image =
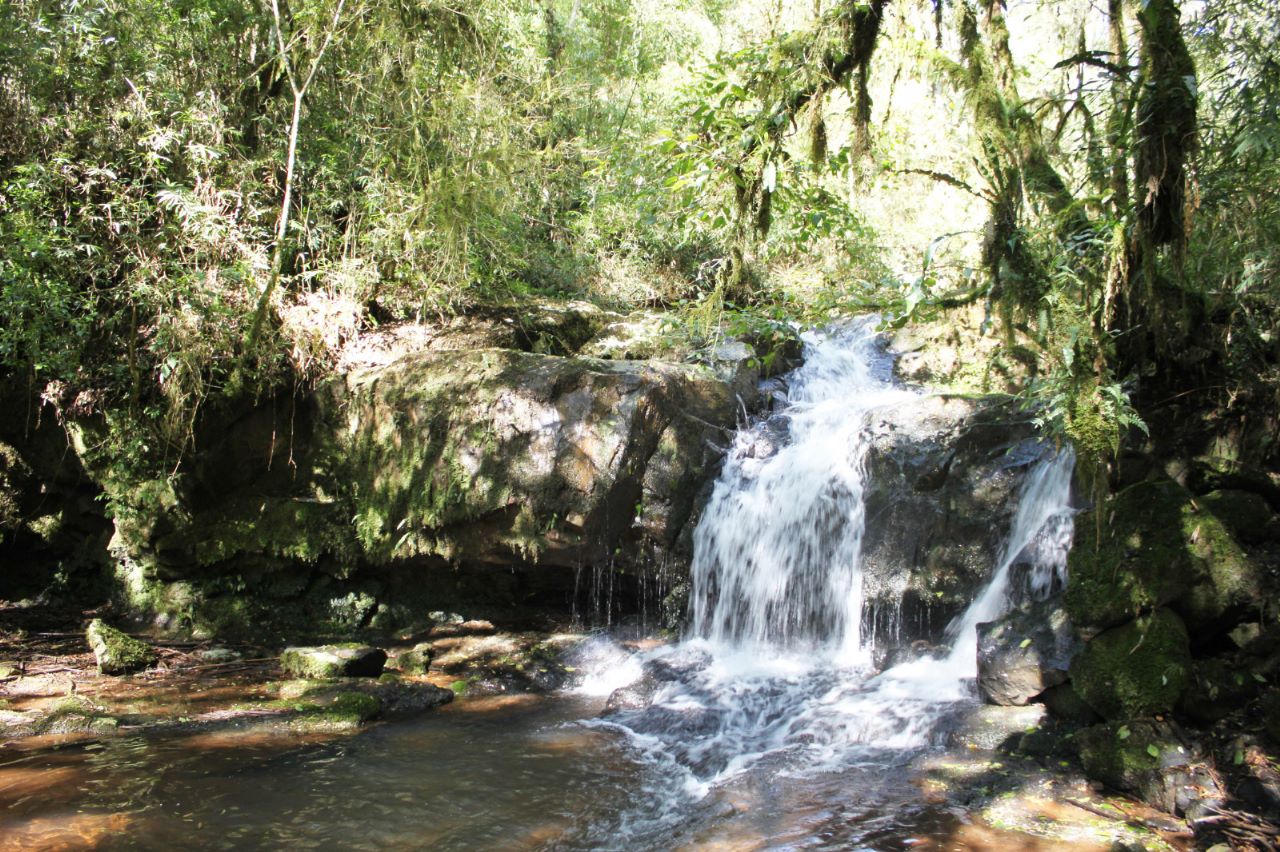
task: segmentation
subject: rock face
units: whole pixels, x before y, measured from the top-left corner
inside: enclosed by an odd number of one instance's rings
[[[156,653],[144,642],[134,639],[104,623],[101,619],[93,619],[86,631],[86,637],[95,656],[100,673],[111,675],[122,675],[137,672],[154,665],[157,661]]]
[[[703,484],[709,482],[739,408],[731,386],[707,368],[654,362],[605,361],[502,349],[422,351],[332,380],[306,399],[282,401],[230,422],[205,424],[195,457],[182,478],[130,488],[146,505],[118,515],[113,546],[134,606],[187,619],[211,633],[242,632],[292,611],[296,626],[350,632],[369,627],[391,630],[432,609],[480,601],[498,606],[569,610],[581,569],[591,567],[580,594],[605,571],[624,589],[653,579],[678,549]]]
[[[386,651],[353,643],[342,644],[313,647],[288,647],[280,654],[280,663],[285,672],[295,677],[306,679],[321,679],[343,677],[379,677],[387,661]]]
[[[978,626],[978,688],[984,700],[991,704],[1021,706],[1027,704],[1047,690],[1066,681],[1071,661],[1081,647],[1069,617],[1057,600],[1028,603],[1010,612],[998,620]]]
[[[863,544],[864,593],[870,605],[872,627],[879,636],[939,641],[943,627],[967,604],[993,571],[1016,508],[1013,499],[1028,467],[1045,451],[1034,439],[1031,424],[1010,407],[991,399],[932,395],[878,411],[871,422],[872,445],[867,454],[866,535]]]

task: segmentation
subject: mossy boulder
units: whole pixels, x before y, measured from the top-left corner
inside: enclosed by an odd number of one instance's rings
[[[391,362],[337,376],[305,398],[282,398],[252,410],[210,412],[183,473],[165,488],[145,483],[107,483],[113,502],[121,505],[115,540],[118,564],[142,566],[139,581],[129,583],[128,603],[141,612],[167,613],[182,629],[244,634],[263,624],[293,636],[322,621],[316,632],[355,635],[370,629],[393,631],[413,616],[394,609],[406,575],[438,597],[427,609],[467,602],[506,607],[543,595],[564,599],[581,567],[604,564],[631,577],[670,563],[737,416],[737,404],[730,386],[705,366],[583,358],[496,349],[412,351]],[[458,574],[474,575],[490,573],[478,601],[459,586]],[[159,588],[187,582],[196,592],[177,608]],[[375,578],[380,588],[361,586],[363,578]]]
[[[382,703],[375,695],[357,691],[343,691],[324,698],[321,703],[303,703],[296,706],[298,715],[290,720],[290,729],[304,733],[314,733],[340,731],[355,729],[380,716],[382,712]]]
[[[280,655],[280,665],[288,674],[305,679],[322,679],[342,677],[378,677],[382,672],[388,656],[383,650],[354,643],[345,643],[313,647],[287,647]]]
[[[1102,507],[1104,527],[1100,536],[1087,520],[1082,521],[1069,561],[1070,578],[1064,602],[1077,627],[1089,633],[1119,625],[1141,613],[1163,606],[1173,606],[1195,630],[1215,632],[1233,626],[1238,617],[1255,607],[1265,594],[1259,569],[1243,551],[1221,520],[1197,501],[1186,489],[1171,480],[1148,480],[1129,487],[1110,498]]]
[[[93,619],[86,631],[87,641],[93,652],[100,672],[107,675],[123,675],[140,671],[156,664],[158,657],[147,643],[133,638],[106,624],[100,619]]]
[[[1268,501],[1258,493],[1233,489],[1220,489],[1197,498],[1197,502],[1222,521],[1241,542],[1256,543],[1280,540],[1280,521]]]
[[[428,671],[433,657],[433,650],[431,644],[423,642],[416,645],[410,649],[399,651],[389,659],[388,666],[406,675],[415,676],[425,675]]]
[[[1095,636],[1075,658],[1070,667],[1070,676],[1074,689],[1089,706],[1105,719],[1125,719],[1173,710],[1191,675],[1191,660],[1187,630],[1181,618],[1166,608]]]
[[[83,733],[105,734],[114,733],[118,727],[118,720],[106,714],[104,708],[81,696],[69,696],[42,710],[35,728],[35,733],[44,734],[60,734]]]
[[[1152,805],[1168,812],[1193,817],[1207,815],[1206,810],[1222,805],[1225,798],[1212,770],[1212,761],[1171,721],[1135,720],[1097,725],[1078,732],[1071,738],[1085,771],[1090,777],[1118,790],[1133,793]]]

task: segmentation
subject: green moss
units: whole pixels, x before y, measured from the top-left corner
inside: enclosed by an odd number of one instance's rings
[[[339,643],[315,647],[292,647],[284,649],[279,658],[282,669],[292,676],[309,680],[337,678],[347,676],[360,676],[377,677],[381,672],[387,656],[384,652],[356,643]]]
[[[156,663],[157,657],[154,651],[145,643],[135,639],[107,625],[99,619],[94,619],[87,628],[86,637],[94,653],[100,673],[111,675],[126,674],[142,670]]]
[[[1189,492],[1171,480],[1142,481],[1110,498],[1103,508],[1105,526],[1100,538],[1091,524],[1082,524],[1069,559],[1069,581],[1065,601],[1074,622],[1080,627],[1097,629],[1117,625],[1143,612],[1171,604],[1197,624],[1218,618],[1229,608],[1257,593],[1256,570],[1221,521],[1198,505]]]
[[[78,696],[69,696],[56,702],[45,710],[35,727],[35,734],[97,733],[109,733],[115,731],[118,726],[117,720],[102,713],[101,709],[85,698]]]
[[[382,711],[381,701],[375,696],[363,692],[339,692],[326,704],[304,704],[294,706],[300,712],[298,717],[290,721],[290,728],[304,732],[342,730],[356,728],[379,716]]]
[[[1168,609],[1162,610],[1096,636],[1072,662],[1070,674],[1074,689],[1095,712],[1107,719],[1131,718],[1172,710],[1189,681],[1191,666],[1188,635],[1182,620]]]
[[[1089,777],[1103,782],[1116,789],[1139,793],[1154,780],[1159,778],[1163,757],[1169,750],[1178,751],[1180,744],[1168,725],[1160,722],[1137,720],[1096,725],[1078,732],[1071,737],[1072,743],[1078,752],[1083,766]]]

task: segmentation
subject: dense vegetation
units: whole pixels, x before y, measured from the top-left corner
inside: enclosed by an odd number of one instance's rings
[[[1180,5],[1174,0],[1012,4],[991,0],[767,3],[702,0],[437,2],[433,0],[184,0],[16,0],[0,12],[0,366],[20,392],[41,395],[65,415],[106,414],[114,421],[117,458],[157,469],[174,467],[207,403],[299,387],[326,374],[346,341],[374,324],[444,315],[539,293],[584,296],[618,309],[652,304],[713,320],[736,308],[752,323],[872,307],[915,320],[957,303],[987,302],[1006,355],[1031,367],[1026,391],[1049,422],[1097,460],[1111,457],[1158,400],[1189,394],[1201,411],[1275,405],[1280,67],[1275,2]]]

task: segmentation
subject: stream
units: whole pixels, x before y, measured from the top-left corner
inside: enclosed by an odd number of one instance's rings
[[[863,611],[860,552],[865,525],[863,493],[868,415],[915,393],[896,386],[870,321],[807,337],[807,361],[790,377],[786,409],[739,432],[696,532],[690,631],[683,641],[639,650],[602,634],[584,644],[573,659],[579,682],[553,695],[466,699],[415,720],[373,727],[352,738],[308,742],[196,736],[126,736],[29,752],[0,752],[1,848],[60,845],[70,848],[534,849],[800,848],[863,849],[943,848],[965,816],[922,797],[909,768],[921,754],[942,747],[957,718],[976,707],[976,625],[1000,615],[1016,582],[1035,595],[1061,582],[1071,538],[1071,452],[1046,449],[1025,477],[1002,555],[984,589],[949,629],[950,647],[876,671],[875,643]]]

